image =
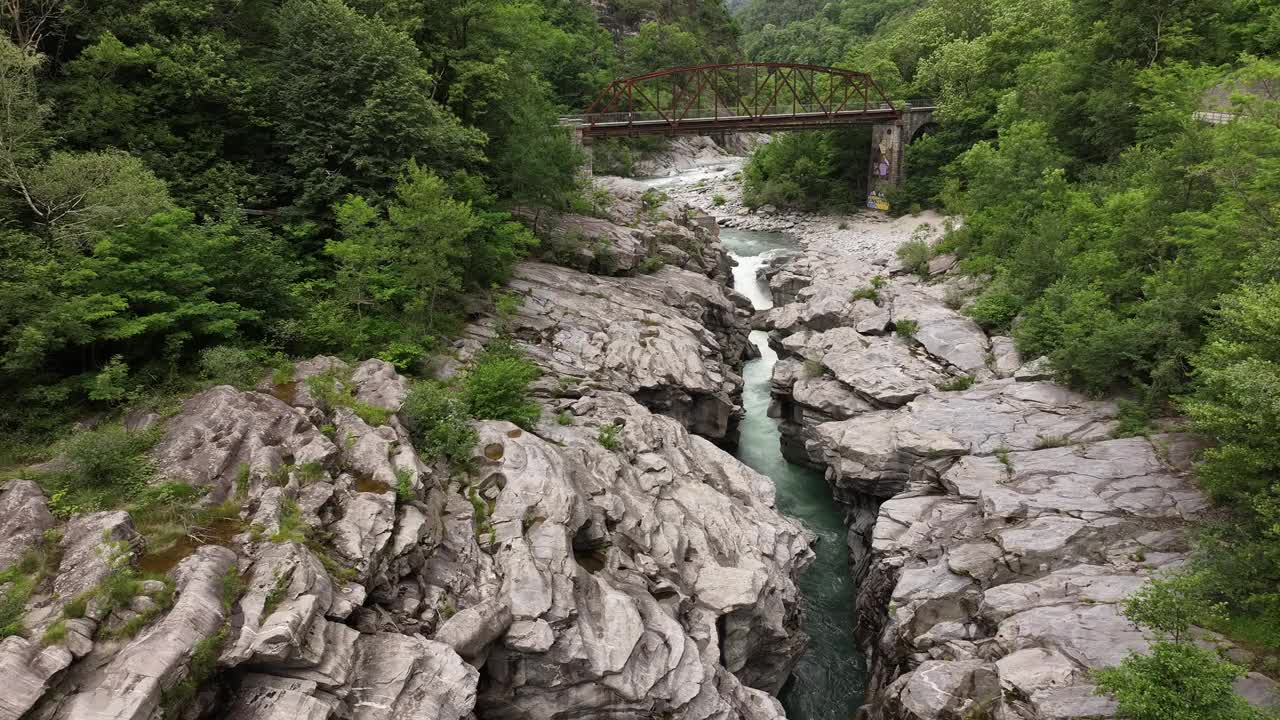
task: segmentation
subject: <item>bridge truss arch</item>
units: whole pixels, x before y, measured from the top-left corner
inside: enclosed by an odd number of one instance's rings
[[[826,128],[844,125],[867,125],[897,121],[900,116],[899,110],[867,73],[828,67],[790,63],[748,62],[673,68],[612,81],[596,97],[586,114],[564,120],[581,127],[584,139],[652,134],[675,135],[730,131],[767,131]]]

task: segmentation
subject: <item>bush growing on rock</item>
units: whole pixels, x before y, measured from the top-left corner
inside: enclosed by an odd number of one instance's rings
[[[142,490],[155,471],[146,453],[159,439],[160,431],[158,427],[142,432],[128,432],[120,424],[112,423],[96,429],[75,434],[63,445],[64,461],[55,469],[37,478],[50,495],[51,510],[65,516],[80,512],[88,512],[120,507]]]
[[[542,374],[538,367],[523,357],[510,345],[500,344],[489,347],[465,374],[462,383],[461,395],[471,414],[479,419],[507,420],[529,430],[536,423],[540,414],[540,407],[528,401],[528,385]]]
[[[656,272],[662,268],[665,264],[665,260],[661,256],[655,255],[651,255],[644,258],[638,266],[638,271],[642,274],[651,274]]]
[[[906,268],[922,278],[927,278],[929,274],[929,262],[932,256],[932,249],[928,241],[921,237],[914,237],[898,247],[896,251],[896,255]]]
[[[1022,302],[1017,296],[1010,292],[1002,282],[997,281],[989,285],[975,300],[965,313],[985,329],[991,331],[1004,331],[1009,329],[1022,308]]]
[[[1118,702],[1120,716],[1132,720],[1263,720],[1263,715],[1252,708],[1233,688],[1233,681],[1244,673],[1244,668],[1222,660],[1214,653],[1189,643],[1161,641],[1154,644],[1150,655],[1131,655],[1118,666],[1094,673],[1100,690],[1113,694]]]
[[[477,441],[476,431],[471,427],[471,416],[464,401],[442,384],[434,381],[424,380],[413,384],[399,412],[414,440],[415,447],[428,459],[443,459],[453,463],[463,463],[469,459]]]
[[[605,448],[612,451],[619,449],[622,445],[619,436],[622,427],[612,423],[601,425],[598,431],[597,439],[600,445]]]

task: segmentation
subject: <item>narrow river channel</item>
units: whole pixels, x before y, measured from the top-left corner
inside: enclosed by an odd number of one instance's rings
[[[805,598],[805,629],[812,641],[781,698],[790,720],[849,720],[861,702],[865,691],[865,665],[852,633],[854,589],[848,573],[845,524],[820,472],[787,462],[781,454],[778,422],[768,416],[770,380],[777,358],[764,331],[752,331],[751,338],[762,356],[745,364],[744,417],[741,423],[738,456],[744,463],[775,480],[779,509],[803,521],[819,538],[815,563],[801,578],[800,586]],[[763,233],[724,228],[720,240],[738,264],[734,271],[735,289],[750,299],[756,310],[769,309],[773,304],[767,288],[757,277],[757,272],[770,252],[790,247],[790,243],[782,233]]]

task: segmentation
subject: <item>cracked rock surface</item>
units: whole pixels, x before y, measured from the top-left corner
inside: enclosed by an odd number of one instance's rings
[[[0,487],[0,569],[40,546],[58,562],[29,595],[21,634],[0,640],[0,720],[157,720],[162,717],[256,720],[531,720],[574,717],[782,720],[777,694],[806,644],[796,579],[812,560],[812,534],[774,509],[773,484],[708,440],[731,441],[747,344],[746,302],[721,283],[728,268],[711,228],[682,212],[683,221],[649,222],[636,231],[651,248],[698,239],[698,250],[650,275],[605,277],[540,263],[523,263],[509,286],[523,302],[503,328],[548,373],[531,388],[543,419],[529,430],[496,420],[476,423],[479,443],[468,467],[451,469],[421,457],[398,413],[410,385],[389,363],[320,357],[296,363],[291,376],[266,379],[253,391],[218,385],[190,398],[165,425],[151,456],[159,481],[186,483],[202,489],[201,503],[238,507],[237,516],[216,527],[196,528],[174,548],[148,548],[128,512],[118,510],[55,518],[39,485],[19,478]],[[140,566],[167,578],[123,584],[135,596],[105,608],[95,593]],[[457,349],[460,363],[496,332],[498,319],[480,314]],[[599,439],[602,426],[618,428],[608,449]]]
[[[1044,358],[1024,363],[1010,337],[988,336],[954,307],[969,281],[946,277],[954,259],[931,263],[932,283],[898,273],[891,262],[857,264],[858,257],[830,262],[821,249],[809,248],[797,257],[784,257],[763,270],[778,306],[755,320],[781,355],[772,375],[773,412],[782,419],[784,449],[790,459],[824,468],[835,498],[847,509],[851,570],[858,585],[856,629],[870,662],[869,686],[861,720],[962,720],[979,717],[1019,720],[1115,717],[1115,701],[1096,694],[1089,671],[1119,663],[1131,652],[1146,652],[1152,640],[1123,616],[1122,602],[1151,579],[1184,563],[1190,550],[1186,529],[1208,506],[1187,475],[1201,442],[1188,435],[1116,438],[1118,405],[1091,399],[1052,383],[1053,372]],[[1264,705],[1276,686],[1254,672],[1238,683],[1240,693]],[[1208,633],[1205,641],[1236,654],[1244,650]]]
[[[715,439],[733,440],[743,382],[738,368],[749,347],[745,299],[706,276],[668,266],[651,275],[615,278],[587,275],[562,267],[538,263],[524,263],[518,267],[508,289],[522,297],[520,307],[506,321],[512,336],[531,358],[567,389],[607,388],[631,394],[652,410],[675,418],[695,433]],[[484,341],[496,334],[496,318],[486,317],[467,328],[468,337]]]

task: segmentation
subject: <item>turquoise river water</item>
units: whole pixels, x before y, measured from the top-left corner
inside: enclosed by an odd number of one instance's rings
[[[777,355],[768,345],[765,331],[753,331],[750,339],[760,349],[761,357],[745,364],[744,417],[740,425],[739,460],[775,480],[779,510],[800,520],[819,537],[816,560],[799,582],[805,603],[805,629],[812,641],[781,697],[790,720],[849,720],[863,699],[866,677],[865,664],[852,633],[854,590],[847,568],[846,526],[820,472],[790,463],[781,455],[778,422],[767,415],[770,399],[770,380]],[[738,263],[734,271],[735,287],[759,310],[772,307],[772,298],[755,274],[770,253],[791,246],[783,234],[746,231],[726,228],[721,231],[721,241]]]

